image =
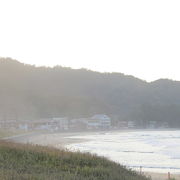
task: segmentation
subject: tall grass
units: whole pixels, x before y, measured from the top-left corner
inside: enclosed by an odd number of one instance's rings
[[[0,141],[0,179],[9,180],[17,179],[30,180],[65,180],[147,180],[148,178],[142,176],[133,171],[128,170],[124,167],[120,165],[110,161],[105,158],[85,153],[76,152],[76,153],[63,150],[58,150],[53,148],[38,146],[28,145],[24,145],[10,142]]]

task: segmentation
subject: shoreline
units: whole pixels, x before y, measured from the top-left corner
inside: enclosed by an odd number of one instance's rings
[[[166,129],[162,128],[164,129],[124,129],[112,130],[108,130],[96,131],[98,130],[92,131],[87,131],[61,132],[49,132],[39,131],[29,132],[12,136],[2,138],[0,139],[17,142],[21,143],[26,144],[26,143],[31,144],[46,146],[51,146],[57,148],[62,148],[66,146],[67,145],[84,142],[90,141],[86,138],[71,138],[74,136],[81,136],[86,135],[84,136],[90,135],[112,133],[126,133],[131,132],[154,131],[180,131],[180,129]]]
[[[66,149],[67,144],[68,145],[81,143],[89,141],[89,139],[85,138],[76,138],[76,136],[83,136],[100,134],[113,133],[125,133],[129,132],[148,131],[178,131],[179,129],[153,129],[149,130],[151,129],[124,129],[120,130],[102,131],[74,132],[58,132],[54,133],[48,132],[40,132],[28,133],[16,136],[15,136],[4,138],[5,139],[9,141],[13,141],[15,142],[22,143],[27,144],[25,143],[37,145],[48,146],[54,147],[58,149]],[[168,171],[167,173],[153,172],[147,171],[144,169],[145,171],[142,170],[142,174],[146,175],[147,176],[151,176],[152,178],[152,180],[167,180],[168,178]],[[175,178],[176,180],[180,180],[180,174],[178,173],[171,173],[171,178]],[[138,172],[138,170],[134,170],[137,172]]]

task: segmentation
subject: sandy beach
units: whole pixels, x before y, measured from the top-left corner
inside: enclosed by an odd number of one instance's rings
[[[36,132],[32,132],[34,133],[29,133],[20,135],[3,138],[4,139],[10,141],[12,141],[20,143],[25,143],[32,144],[36,145],[49,146],[57,148],[64,148],[66,145],[74,143],[78,143],[88,141],[87,139],[74,138],[70,138],[70,137],[80,135],[86,135],[96,133],[94,132],[90,133],[86,132],[82,132],[64,133],[48,133]]]
[[[81,132],[63,133],[49,133],[36,132],[32,133],[14,136],[6,138],[4,139],[21,143],[37,144],[38,145],[49,146],[57,148],[63,148],[67,145],[74,143],[79,143],[88,141],[88,139],[72,138],[71,137],[75,136],[91,135],[99,133],[100,132]],[[146,172],[142,172],[147,176],[151,176],[152,178],[152,180],[167,180],[168,178],[168,172],[166,173],[162,173]],[[171,178],[175,178],[176,180],[180,180],[180,174],[171,174]]]
[[[163,173],[159,173],[149,172],[145,172],[143,173],[147,176],[151,176],[152,180],[168,180],[168,172],[167,174]],[[170,176],[171,178],[175,178],[175,180],[180,180],[180,174],[171,174]]]

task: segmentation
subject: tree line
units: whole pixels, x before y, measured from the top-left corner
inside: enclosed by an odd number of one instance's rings
[[[10,58],[0,58],[0,119],[14,119],[18,120],[25,119],[30,119],[58,117],[88,117],[97,114],[106,114],[116,121],[123,121],[132,120],[145,125],[148,121],[168,122],[171,127],[180,126],[180,82],[166,79],[162,79],[149,83],[140,79],[120,73],[101,73],[92,71],[85,69],[79,69],[77,70],[60,66],[56,66],[52,68],[48,67],[38,67],[31,65],[24,64]]]

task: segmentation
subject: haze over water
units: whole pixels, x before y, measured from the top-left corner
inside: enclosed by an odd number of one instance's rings
[[[139,170],[141,165],[143,171],[160,172],[165,172],[180,173],[180,130],[174,131],[147,131],[143,131],[125,132],[119,132],[97,133],[92,135],[76,136],[70,138],[78,138],[87,139],[88,141],[76,144],[72,144],[67,146],[68,149],[73,150],[79,150],[83,152],[90,152],[97,155],[104,156],[114,161],[133,169]]]

